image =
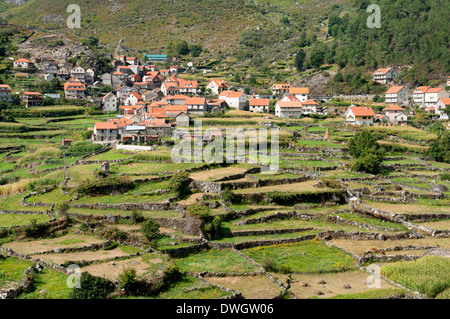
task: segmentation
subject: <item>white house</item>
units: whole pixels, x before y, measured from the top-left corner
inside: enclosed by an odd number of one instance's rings
[[[205,98],[195,97],[187,97],[185,101],[185,105],[187,106],[187,112],[188,114],[192,114],[203,115],[204,112],[207,111],[207,105],[206,100]]]
[[[315,102],[314,100],[308,99],[307,101],[303,102],[302,103],[303,106],[302,110],[303,114],[316,114],[323,111],[319,103]]]
[[[219,99],[221,99],[225,100],[229,107],[238,110],[245,110],[247,102],[247,98],[245,94],[243,92],[227,91],[223,91],[223,92],[219,94]]]
[[[416,105],[424,106],[425,102],[425,92],[431,87],[429,86],[419,86],[421,87],[417,87],[413,92],[413,103]]]
[[[275,116],[279,117],[280,118],[299,118],[302,114],[302,110],[303,106],[301,102],[299,101],[293,101],[295,102],[287,101],[277,101],[275,105]]]
[[[441,98],[436,104],[436,110],[437,110],[441,113],[446,110],[447,107],[450,106],[450,98]]]
[[[289,89],[289,93],[290,95],[294,95],[302,102],[304,102],[308,100],[309,98],[309,88],[305,87],[298,87],[296,88],[292,87]]]
[[[12,90],[9,85],[5,84],[0,84],[0,101],[11,102],[13,101],[12,92]]]
[[[271,88],[272,95],[283,95],[289,93],[289,90],[292,86],[289,84],[274,84]]]
[[[382,84],[386,84],[390,83],[394,79],[397,74],[392,68],[382,68],[384,69],[379,69],[373,73],[373,79],[374,81]]]
[[[118,109],[118,105],[119,105],[117,97],[112,93],[111,92],[107,94],[102,98],[102,103],[104,110],[112,112],[116,112]]]
[[[429,88],[425,93],[425,106],[428,107],[435,107],[438,101],[443,98],[448,98],[448,93],[442,88]]]
[[[385,94],[385,102],[389,104],[404,105],[409,104],[410,93],[409,92],[406,88],[405,86],[392,86]]]
[[[249,102],[249,110],[250,112],[261,113],[268,113],[270,108],[270,99],[250,99]]]
[[[79,66],[75,67],[71,70],[71,76],[76,78],[83,82],[85,82],[85,78],[86,74],[85,69]]]
[[[179,89],[178,84],[177,82],[163,82],[161,86],[161,90],[165,96],[170,95],[175,95],[179,93]]]
[[[123,86],[119,88],[115,91],[118,101],[119,99],[119,102],[124,100],[132,90],[130,87],[126,86]]]
[[[33,68],[35,67],[33,63],[30,60],[22,58],[21,59],[15,60],[13,63],[13,67],[16,68],[25,68],[23,69],[29,68]]]
[[[282,101],[290,101],[292,102],[297,101],[301,101],[294,95],[288,94],[284,96],[281,100]]]
[[[388,107],[383,110],[389,122],[393,124],[401,124],[406,122],[408,117],[404,114],[405,110],[405,109],[395,105],[393,105]]]
[[[206,85],[205,89],[210,89],[213,94],[217,95],[223,91],[228,89],[228,85],[221,79],[213,79]]]
[[[143,101],[143,97],[139,94],[135,92],[131,92],[125,97],[124,104],[124,105],[129,106],[135,105],[139,102],[141,102]]]
[[[350,106],[347,110],[345,114],[345,122],[354,125],[362,125],[364,124],[369,125],[373,124],[375,114],[371,107],[360,107]]]
[[[181,93],[192,94],[196,94],[198,89],[198,82],[196,81],[188,81],[180,79],[179,80],[178,84],[179,92]]]

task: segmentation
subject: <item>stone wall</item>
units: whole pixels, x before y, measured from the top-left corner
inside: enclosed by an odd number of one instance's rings
[[[162,250],[161,252],[168,255],[173,258],[182,258],[187,256],[191,254],[196,254],[200,252],[209,248],[209,247],[206,242],[201,244],[184,247],[170,249]]]

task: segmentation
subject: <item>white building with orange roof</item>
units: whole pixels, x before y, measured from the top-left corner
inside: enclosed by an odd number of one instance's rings
[[[245,110],[247,105],[247,99],[246,95],[242,92],[239,92],[227,90],[220,93],[218,97],[221,99],[225,100],[229,107],[238,110]]]
[[[212,93],[213,94],[217,95],[224,91],[224,90],[228,90],[229,87],[228,86],[222,79],[213,79],[206,85],[205,89],[210,89]]]
[[[294,95],[290,94],[286,94],[281,100],[282,101],[290,101],[292,102],[297,101],[301,101]]]
[[[305,87],[291,87],[289,90],[289,94],[292,95],[296,96],[299,100],[300,102],[304,102],[308,100],[309,98],[309,92],[310,94],[309,88]]]
[[[185,100],[185,104],[187,107],[187,113],[190,114],[202,115],[209,110],[207,108],[207,103],[205,98],[197,97],[189,97]]]
[[[446,110],[447,107],[450,107],[450,98],[441,98],[436,104],[436,109],[441,113]]]
[[[374,120],[375,114],[372,108],[370,107],[362,107],[350,106],[347,110],[345,114],[345,122],[349,124],[356,125],[364,125],[362,124],[370,125],[374,123]]]
[[[86,98],[86,87],[84,83],[75,83],[66,82],[64,85],[65,98],[69,100],[81,100]]]
[[[298,118],[303,115],[302,114],[302,110],[303,106],[302,102],[298,101],[277,101],[275,105],[275,116],[276,116],[280,118]]]
[[[93,135],[92,137],[93,141],[102,142],[113,141],[118,140],[120,139],[119,130],[118,126],[111,122],[95,122],[94,124]]]
[[[309,99],[304,102],[302,102],[303,107],[302,110],[303,114],[316,114],[322,112],[322,108],[320,104],[311,99]]]
[[[435,107],[438,101],[443,98],[448,98],[448,94],[447,91],[442,88],[429,88],[425,93],[425,106],[428,107]]]
[[[407,122],[407,117],[404,113],[405,109],[400,107],[396,105],[392,105],[384,109],[383,112],[385,113],[386,117],[390,123],[397,124],[402,124]]]
[[[423,106],[425,103],[425,92],[431,87],[429,86],[418,86],[413,92],[413,102],[416,106],[417,105]]]
[[[0,84],[0,101],[11,102],[13,101],[12,92],[12,90],[9,85],[5,84]]]
[[[124,105],[129,106],[133,105],[137,105],[138,103],[143,101],[143,97],[139,94],[136,92],[131,92],[125,97],[124,101]]]
[[[272,95],[283,95],[289,93],[289,90],[292,86],[289,84],[274,84],[270,89],[272,93]]]
[[[406,88],[405,86],[393,86],[386,91],[385,96],[385,102],[389,104],[404,105],[405,105],[409,104],[410,98],[410,93]]]
[[[394,69],[390,68],[383,68],[376,70],[373,74],[373,81],[383,84],[387,84],[393,81],[393,80],[397,75],[397,74]]]
[[[178,83],[176,82],[163,82],[161,86],[161,91],[163,92],[164,96],[173,95],[175,95],[179,93]]]
[[[34,63],[29,60],[24,58],[22,58],[15,60],[13,63],[13,67],[16,68],[21,68],[25,69],[30,68],[35,68]]]
[[[250,112],[261,113],[268,113],[270,110],[270,99],[250,99],[249,102],[249,110]]]
[[[198,90],[198,82],[196,81],[188,81],[181,79],[179,79],[178,83],[179,91],[180,93],[189,94],[197,94]]]

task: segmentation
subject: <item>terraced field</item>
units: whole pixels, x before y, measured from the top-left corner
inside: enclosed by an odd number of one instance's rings
[[[294,146],[281,149],[280,170],[274,174],[266,174],[258,170],[262,165],[258,162],[234,164],[172,163],[169,147],[158,146],[155,152],[127,152],[106,148],[65,158],[57,139],[0,140],[0,148],[17,147],[0,153],[0,246],[0,290],[18,286],[26,269],[39,263],[43,270],[36,275],[34,288],[17,298],[70,298],[72,290],[64,284],[67,279],[66,267],[72,264],[80,266],[82,271],[104,279],[118,287],[126,270],[134,269],[137,281],[144,283],[161,282],[160,289],[152,294],[110,295],[114,298],[205,298],[242,297],[250,299],[273,298],[285,293],[291,298],[332,298],[341,299],[426,297],[431,298],[447,298],[448,282],[443,275],[449,271],[446,256],[449,250],[450,184],[444,177],[450,170],[449,166],[423,157],[422,149],[435,135],[415,129],[405,130],[386,128],[387,133],[412,141],[407,154],[393,150],[387,153],[382,172],[378,176],[349,169],[353,159],[348,153],[347,140],[358,131],[340,125],[340,121],[316,121],[296,120],[293,127],[284,127],[284,138]],[[145,236],[143,224],[155,221],[161,234],[154,243]],[[382,275],[380,286],[374,290],[367,283],[371,267],[379,267]],[[66,133],[81,130],[84,118],[75,116],[60,122],[68,125]],[[19,119],[21,125],[42,125],[41,120]],[[102,161],[110,161],[110,172],[99,172]],[[162,283],[168,274],[175,274],[169,286]],[[438,278],[426,285],[427,271]],[[291,288],[286,289],[288,274],[295,278]],[[242,116],[241,121],[252,121],[244,115],[230,112],[230,116]],[[323,132],[330,131],[330,140],[323,141]],[[436,185],[442,185],[443,192],[432,192]],[[212,125],[221,119],[209,119]],[[290,129],[301,135],[291,136]]]

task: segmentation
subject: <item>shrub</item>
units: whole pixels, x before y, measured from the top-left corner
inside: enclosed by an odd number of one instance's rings
[[[221,233],[221,226],[222,220],[220,216],[211,216],[211,212],[210,207],[206,205],[201,203],[196,203],[188,206],[186,210],[189,215],[197,217],[202,220],[202,230],[204,235],[209,239],[213,239],[218,237]]]
[[[49,229],[48,225],[40,224],[38,224],[36,219],[31,219],[31,224],[25,227],[24,232],[25,232],[25,236],[31,238],[37,238],[44,237],[48,236],[49,232]]]
[[[118,247],[120,245],[115,241],[110,242],[106,247],[105,245],[104,250],[112,250]]]
[[[115,290],[114,284],[102,278],[93,276],[86,272],[83,272],[80,279],[80,288],[75,288],[71,291],[70,295],[70,299],[107,299],[110,294]]]
[[[440,178],[442,181],[450,181],[450,173],[443,173]]]
[[[132,221],[135,223],[140,223],[144,221],[146,219],[143,216],[142,212],[139,211],[135,209],[133,209],[131,215]]]
[[[331,178],[322,178],[321,181],[325,186],[330,188],[339,189],[341,185],[341,184],[337,179]]]
[[[431,145],[428,151],[428,154],[437,161],[439,162],[443,162],[450,163],[450,133],[445,133],[439,136],[439,138],[434,141]]]
[[[138,294],[139,286],[139,282],[137,279],[136,275],[136,271],[134,268],[128,267],[129,268],[124,268],[122,272],[118,275],[118,284],[119,288],[123,289],[127,295],[136,295]]]
[[[141,231],[142,235],[146,238],[152,247],[156,247],[158,242],[162,237],[162,236],[159,230],[160,226],[155,221],[151,220],[146,220],[148,221],[143,222],[141,227]]]
[[[115,241],[124,241],[128,240],[129,236],[127,232],[120,230],[119,229],[114,227],[115,228],[109,228],[102,230],[99,234],[99,236],[108,240]]]
[[[278,268],[276,263],[274,259],[273,258],[268,256],[264,256],[261,261],[261,265],[266,271],[271,272],[276,272]]]
[[[84,232],[88,232],[90,230],[86,223],[84,222],[77,228],[81,231]]]
[[[170,191],[175,192],[181,195],[185,192],[187,186],[190,181],[189,174],[188,172],[180,172],[175,175],[170,179],[169,183],[169,187]]]
[[[226,189],[222,192],[221,196],[223,201],[225,202],[229,202],[234,203],[236,200],[236,196],[230,189]]]

